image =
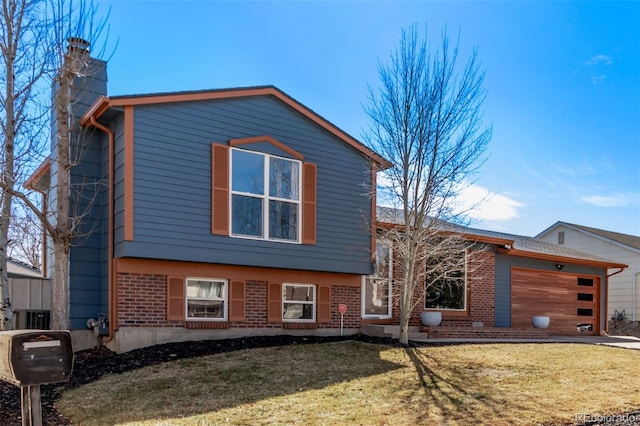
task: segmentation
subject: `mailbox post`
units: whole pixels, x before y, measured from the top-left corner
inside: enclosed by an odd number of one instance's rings
[[[69,331],[47,330],[14,330],[0,332],[0,379],[21,387],[21,398],[22,426],[42,426],[42,417],[40,385],[63,382],[68,381],[73,367],[73,353]]]

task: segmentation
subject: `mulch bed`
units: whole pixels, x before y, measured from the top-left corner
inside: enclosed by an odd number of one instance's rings
[[[74,388],[96,380],[107,374],[118,374],[143,367],[179,359],[190,358],[252,348],[283,346],[302,344],[314,344],[348,340],[355,340],[392,346],[400,346],[396,340],[358,335],[341,337],[337,336],[327,337],[305,336],[261,336],[233,339],[181,342],[164,344],[143,348],[120,354],[111,351],[103,347],[77,352],[75,356],[73,373],[69,381],[65,383],[41,386],[43,425],[71,425],[70,421],[56,410],[55,403],[64,389]],[[19,387],[0,381],[0,425],[21,425],[20,398]],[[605,417],[583,423],[583,426],[605,425],[610,426],[621,426],[640,425],[640,410],[624,415]]]

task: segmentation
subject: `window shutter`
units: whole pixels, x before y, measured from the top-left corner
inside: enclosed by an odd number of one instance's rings
[[[185,282],[183,277],[168,277],[167,292],[167,320],[185,320]]]
[[[246,317],[246,313],[245,309],[246,303],[245,304],[246,296],[246,286],[244,281],[233,281],[230,283],[229,300],[229,321],[244,321]]]
[[[229,235],[229,149],[226,145],[212,144],[212,233],[219,235]]]
[[[317,181],[317,166],[312,163],[303,163],[303,180],[302,203],[302,244],[316,244],[316,203]]]
[[[317,322],[322,323],[329,323],[331,319],[331,285],[318,285],[318,293]]]
[[[268,282],[268,307],[267,312],[268,322],[282,322],[282,295],[281,291],[282,285],[280,283]]]

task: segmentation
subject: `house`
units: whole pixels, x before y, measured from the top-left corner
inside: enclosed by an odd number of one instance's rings
[[[377,218],[375,196],[377,171],[390,166],[386,160],[306,106],[273,86],[108,97],[106,63],[93,59],[90,72],[76,82],[74,110],[85,150],[82,161],[72,169],[72,182],[86,190],[74,200],[76,210],[83,211],[81,237],[70,249],[70,326],[76,351],[102,343],[119,352],[164,342],[280,334],[334,335],[359,333],[369,327],[397,323],[398,310],[392,294],[393,250],[376,241]],[[526,333],[531,315],[546,314],[552,317],[551,333],[598,333],[604,329],[607,269],[624,265],[530,238],[464,228],[457,230],[472,239],[475,247],[464,253],[467,268],[456,275],[465,283],[458,299],[443,309],[445,328],[429,332],[447,334],[446,325],[467,326],[475,330]],[[55,208],[56,161],[54,149],[50,158],[31,177],[26,185],[41,191],[51,210]],[[418,311],[429,307],[418,308],[411,323],[418,328]],[[346,305],[344,316],[337,308]]]
[[[640,322],[640,237],[559,221],[537,235],[542,240],[567,247],[571,247],[587,253],[615,260],[616,262],[628,264],[629,268],[620,272],[616,270],[610,271],[608,301],[609,320],[623,318],[628,321]]]
[[[94,190],[75,201],[93,200],[83,220],[87,235],[70,249],[70,320],[75,350],[96,345],[99,338],[117,352],[170,341],[287,333],[331,335],[340,333],[341,319],[336,307],[341,303],[349,306],[343,324],[345,334],[360,332],[360,296],[363,276],[373,273],[372,250],[375,240],[375,172],[389,163],[339,128],[277,88],[268,86],[187,92],[107,97],[105,62],[93,60],[88,78],[77,82],[75,112],[85,132],[87,150],[81,163],[72,169],[72,181]],[[28,182],[33,188],[43,181],[55,182],[55,161],[50,161]]]
[[[464,252],[464,270],[451,274],[459,288],[443,280],[440,287],[423,295],[411,317],[412,332],[427,331],[431,337],[544,337],[548,334],[571,335],[575,334],[598,335],[606,330],[608,271],[612,269],[621,270],[628,265],[566,247],[549,243],[540,239],[490,231],[443,223],[443,230],[456,233],[466,240]],[[387,302],[393,293],[393,276],[403,273],[394,261],[393,250],[378,240],[378,259],[374,276],[367,279],[363,294],[363,328],[367,333],[396,336],[400,331],[391,327],[400,323],[396,300],[389,307]],[[426,329],[420,324],[421,311],[442,311],[442,326]],[[391,209],[378,207],[378,222],[385,226],[398,225],[400,215],[394,214]],[[550,327],[544,331],[532,329],[532,316],[550,316]],[[380,325],[387,325],[386,332],[380,333]],[[384,288],[386,293],[379,295],[379,288]],[[434,298],[434,292],[440,299]]]
[[[14,314],[13,323],[15,329],[25,329],[48,328],[50,315],[51,301],[51,292],[50,281],[44,278],[41,271],[19,261],[7,259],[7,269],[9,296]]]

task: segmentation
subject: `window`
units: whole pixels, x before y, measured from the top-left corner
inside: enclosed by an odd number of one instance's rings
[[[558,243],[559,245],[563,245],[565,242],[565,232],[563,231],[559,231],[557,235],[558,239]]]
[[[186,299],[187,309],[187,319],[210,320],[227,320],[227,282],[224,280],[220,280],[201,278],[187,278],[187,295]]]
[[[231,181],[232,194],[231,201],[231,235],[241,237],[280,241],[300,242],[300,211],[301,163],[298,161],[255,152],[232,148],[231,153]]]
[[[375,267],[374,274],[364,278],[362,294],[363,303],[362,301],[363,318],[391,318],[391,313],[390,292],[391,288],[392,272],[392,249],[381,241],[376,241]]]
[[[311,322],[315,322],[315,286],[304,284],[283,284],[282,288],[283,298],[283,321],[290,321]]]
[[[466,251],[462,250],[457,254],[432,259],[428,262],[426,276],[426,282],[425,309],[452,310],[466,310],[467,289],[466,288]]]

